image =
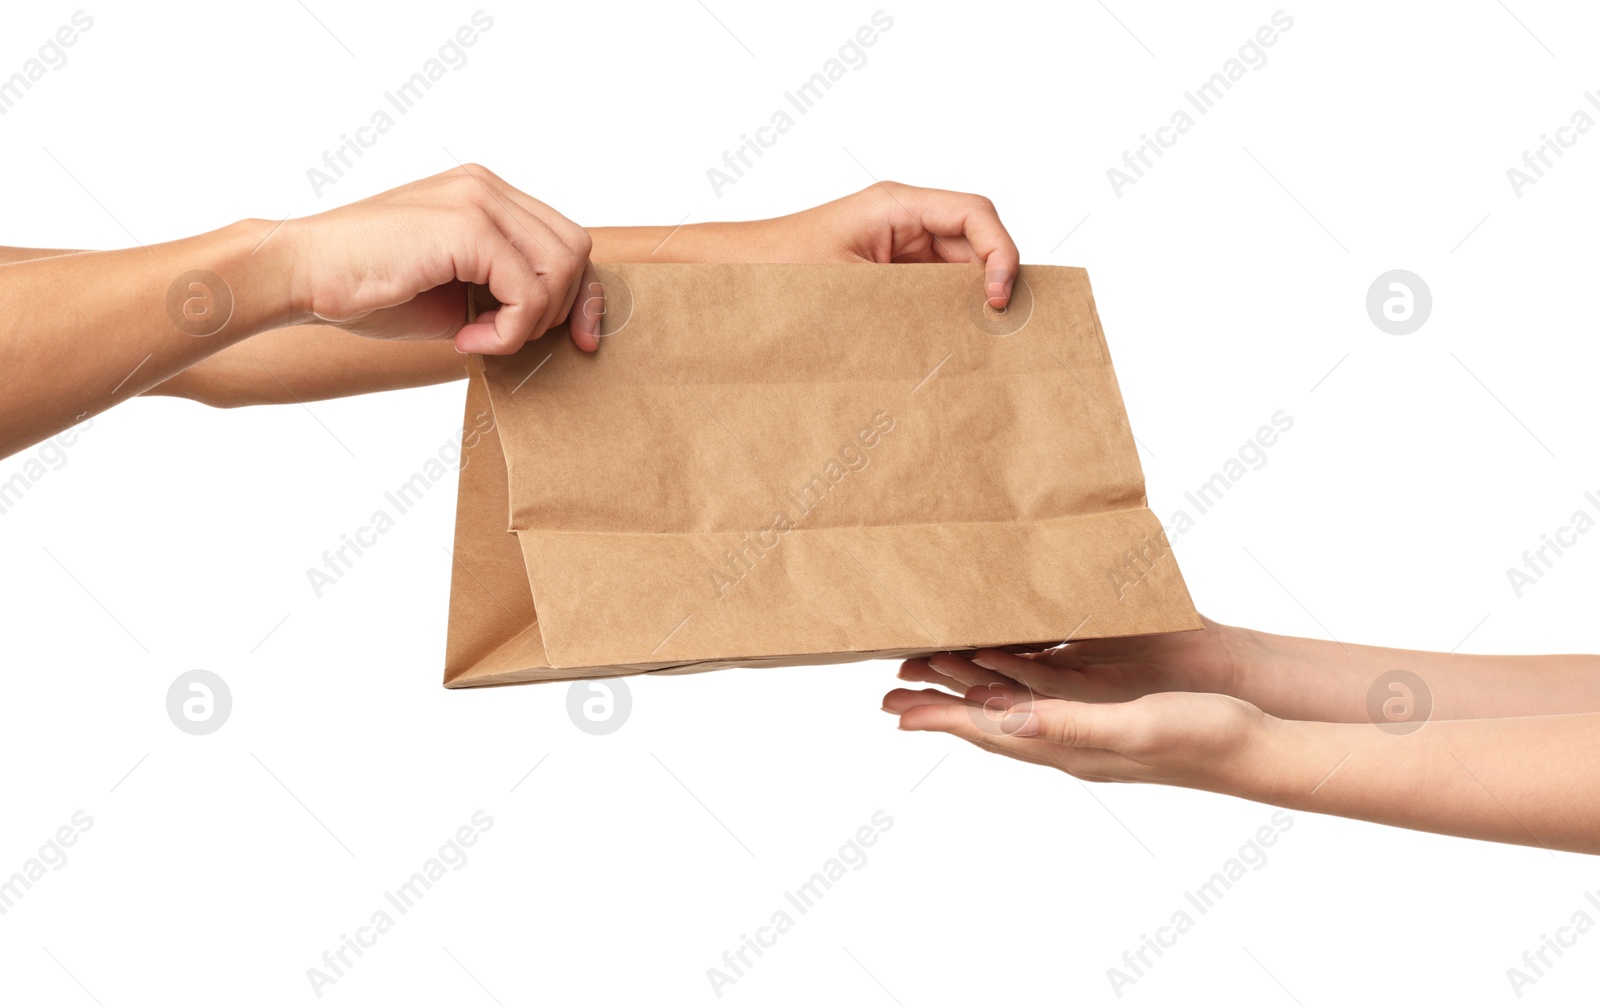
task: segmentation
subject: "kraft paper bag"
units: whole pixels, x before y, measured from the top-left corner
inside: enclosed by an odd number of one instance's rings
[[[606,299],[599,352],[585,355],[558,329],[511,356],[470,359],[444,684],[465,687],[617,675],[898,658],[940,651],[1197,629],[1201,625],[1159,522],[1146,506],[1143,476],[1085,271],[1071,267],[1025,266],[1005,312],[987,307],[979,267],[943,264],[847,265],[620,264],[600,270]]]

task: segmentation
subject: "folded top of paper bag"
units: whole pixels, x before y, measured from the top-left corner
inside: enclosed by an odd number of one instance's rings
[[[823,662],[1199,628],[1197,616],[1159,523],[1147,508],[1140,466],[1085,271],[1025,265],[1006,311],[988,308],[978,267],[951,265],[782,265],[630,264],[604,268],[605,311],[598,353],[578,352],[559,330],[507,357],[474,359],[469,386],[453,575],[446,685],[468,686],[656,671]]]

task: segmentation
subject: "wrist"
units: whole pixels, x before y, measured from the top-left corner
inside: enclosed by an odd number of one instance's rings
[[[1282,645],[1286,638],[1246,628],[1209,623],[1207,632],[1217,632],[1221,651],[1225,655],[1227,694],[1248,701],[1266,711],[1282,715],[1288,709],[1283,705],[1285,680],[1292,677],[1287,671],[1293,656]]]
[[[245,219],[226,226],[217,233],[223,245],[217,270],[234,299],[235,316],[226,329],[238,339],[260,332],[314,321],[301,269],[295,222]]]
[[[1241,769],[1228,792],[1235,796],[1263,803],[1304,809],[1314,804],[1316,793],[1340,770],[1360,740],[1349,735],[1353,725],[1331,724],[1284,719],[1266,715],[1251,738]]]
[[[275,307],[273,327],[305,324],[317,321],[312,311],[309,276],[306,264],[302,222],[297,220],[270,220],[248,219],[239,225],[252,240],[253,258],[262,260],[260,266],[270,282],[269,300]]]

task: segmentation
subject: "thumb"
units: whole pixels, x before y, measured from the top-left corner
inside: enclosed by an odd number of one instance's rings
[[[1133,714],[1126,704],[1114,703],[1096,704],[1053,699],[1039,699],[1014,707],[1007,719],[1006,731],[1016,738],[1033,738],[1069,748],[1086,748],[1119,751],[1128,746],[1131,736]]]

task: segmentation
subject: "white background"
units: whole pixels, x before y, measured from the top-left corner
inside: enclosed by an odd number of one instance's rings
[[[478,10],[477,6],[310,2],[109,4],[55,69],[0,119],[6,174],[0,243],[95,248],[180,238],[236,219],[308,213],[479,160],[586,226],[758,218],[804,208],[884,179],[980,192],[994,198],[1028,261],[1088,267],[1145,467],[1151,506],[1165,520],[1278,409],[1295,428],[1175,546],[1197,604],[1213,618],[1266,630],[1420,648],[1498,653],[1596,651],[1600,536],[1588,536],[1519,600],[1504,573],[1600,489],[1594,458],[1594,193],[1600,132],[1589,133],[1519,199],[1505,172],[1582,106],[1595,78],[1595,12],[1543,1],[1289,6],[1294,28],[1143,179],[1117,197],[1105,174],[1279,9],[1271,4],[905,4],[858,68],[719,199],[704,174],[880,9],[873,3],[564,5],[488,6],[494,24],[456,69],[319,200],[304,174]],[[587,736],[568,719],[565,684],[460,692],[440,688],[455,487],[438,487],[319,601],[304,574],[460,429],[460,384],[311,405],[214,411],[186,401],[142,400],[104,414],[0,522],[4,651],[0,876],[18,869],[79,808],[94,819],[69,856],[0,918],[0,1000],[73,1004],[315,1002],[306,973],[481,808],[493,829],[321,999],[346,1003],[716,1002],[707,973],[880,808],[894,819],[863,868],[848,875],[721,999],[749,1003],[1116,1002],[1106,972],[1269,819],[1270,808],[1210,794],[1080,783],[933,736],[897,734],[878,700],[895,683],[888,663],[631,680],[633,715],[611,736]],[[1122,1000],[1291,1004],[1514,1001],[1506,971],[1600,887],[1594,860],[1296,814],[1265,867],[1244,879]],[[209,737],[180,733],[164,708],[169,683],[194,667],[215,671],[232,687],[232,719]],[[1400,267],[1426,279],[1433,316],[1408,337],[1379,332],[1364,308],[1372,279]],[[0,75],[12,74],[76,9],[47,2],[4,13]],[[1595,987],[1600,934],[1588,934],[1523,1000],[1567,1004]],[[0,462],[0,481],[21,470],[37,448]]]

